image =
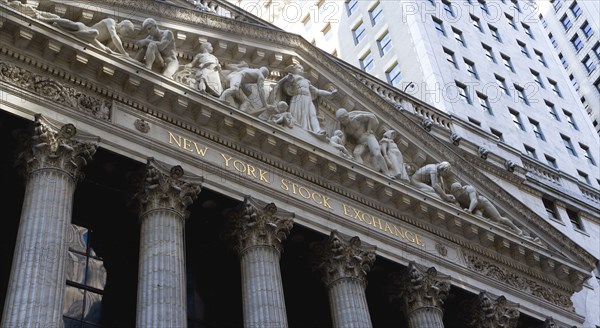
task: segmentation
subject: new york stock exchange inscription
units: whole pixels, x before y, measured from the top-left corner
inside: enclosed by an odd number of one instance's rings
[[[380,233],[386,234],[404,242],[410,243],[420,247],[425,247],[423,237],[416,233],[374,215],[369,212],[346,203],[314,190],[291,179],[277,176],[272,172],[253,164],[210,148],[190,139],[167,130],[168,144],[190,154],[201,158],[209,163],[218,165],[236,174],[244,176],[266,185],[280,192],[285,192],[289,195],[308,203],[321,207],[349,220],[354,220]]]

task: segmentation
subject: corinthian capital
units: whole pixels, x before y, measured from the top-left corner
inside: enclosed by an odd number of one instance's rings
[[[320,260],[317,268],[322,274],[322,281],[328,286],[336,281],[340,279],[356,279],[366,283],[366,276],[376,258],[375,253],[376,246],[363,244],[358,237],[347,238],[343,236],[337,230],[331,232],[330,236],[321,242],[314,244],[313,248]]]
[[[425,307],[434,307],[442,310],[444,301],[448,294],[450,287],[450,276],[440,273],[433,267],[427,268],[412,261],[403,273],[394,273],[390,275],[391,284],[390,287],[390,299],[393,300],[399,299],[403,302],[406,312],[409,313],[417,309]]]
[[[176,212],[185,218],[189,215],[186,209],[197,197],[201,190],[202,177],[186,176],[181,166],[174,166],[170,168],[166,165],[158,162],[150,157],[138,186],[138,192],[134,195],[134,199],[138,207],[140,217],[150,211],[158,209],[168,209]]]
[[[516,328],[519,316],[518,304],[508,301],[503,295],[495,299],[483,290],[472,304],[470,319],[468,323],[468,327],[479,328]]]
[[[37,113],[31,129],[24,131],[18,131],[17,135],[20,151],[17,157],[17,164],[21,167],[25,174],[29,174],[37,170],[44,169],[57,169],[69,173],[76,179],[82,177],[82,169],[94,155],[98,146],[99,138],[78,133],[73,124],[68,124],[61,126],[55,125]]]
[[[274,203],[267,204],[254,199],[250,196],[246,196],[241,204],[229,214],[229,226],[225,233],[226,237],[230,238],[233,243],[233,247],[239,254],[243,253],[245,249],[255,246],[266,246],[275,247],[281,254],[282,248],[282,243],[287,237],[293,225],[293,220],[294,214],[278,209]]]

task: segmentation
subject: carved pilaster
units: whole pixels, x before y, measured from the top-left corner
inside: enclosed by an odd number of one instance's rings
[[[443,327],[443,305],[450,289],[450,276],[440,273],[433,267],[427,268],[412,261],[403,273],[394,273],[390,275],[391,284],[390,287],[390,299],[393,301],[397,299],[401,300],[405,312],[409,321],[409,327],[413,328],[430,327]]]
[[[366,245],[362,243],[358,237],[353,237],[349,239],[345,238],[338,232],[334,230],[327,239],[320,243],[314,245],[314,249],[321,261],[318,268],[322,274],[322,279],[325,285],[329,286],[340,279],[352,279],[360,281],[362,283],[366,283],[366,275],[375,260],[375,246]]]
[[[242,279],[242,295],[244,327],[287,327],[287,320],[279,260],[282,249],[282,244],[293,225],[293,213],[278,210],[274,204],[265,204],[247,196],[244,200],[231,214],[226,236],[231,239],[233,248],[239,253]]]
[[[184,171],[180,166],[168,167],[150,158],[141,181],[138,192],[134,198],[137,202],[141,226],[138,283],[137,309],[136,322],[138,327],[187,327],[185,260],[184,237],[184,220],[188,214],[186,209],[197,197],[201,189],[201,178],[184,176]]]
[[[230,215],[230,225],[226,235],[231,238],[233,243],[232,247],[240,255],[249,248],[255,246],[265,246],[274,247],[280,254],[282,250],[282,243],[287,237],[293,225],[293,213],[278,210],[274,203],[265,204],[248,196],[244,200]]]
[[[366,328],[372,326],[370,315],[365,294],[366,280],[366,275],[376,258],[375,253],[376,247],[363,244],[358,237],[346,238],[335,230],[323,241],[312,246],[321,261],[316,267],[322,274],[322,279],[328,290],[333,327],[347,327]]]
[[[73,199],[77,178],[82,176],[81,170],[96,151],[98,138],[93,138],[93,142],[84,142],[88,137],[79,135],[72,123],[61,127],[55,126],[37,114],[32,129],[18,134],[21,152],[18,156],[17,162],[25,174],[27,180],[19,227],[2,320],[0,327],[28,327],[43,324],[49,326],[62,326],[62,319],[65,273],[65,262],[67,254],[67,246],[65,242],[72,217]]]
[[[519,316],[518,304],[508,301],[503,295],[495,299],[485,291],[482,291],[477,298],[471,305],[471,312],[467,324],[469,327],[478,328],[516,328]]]

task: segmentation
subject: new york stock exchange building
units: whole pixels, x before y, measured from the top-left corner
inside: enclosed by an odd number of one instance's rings
[[[585,327],[598,312],[585,296],[599,288],[593,273],[598,260],[527,204],[542,193],[521,165],[482,153],[476,144],[454,133],[452,118],[313,47],[300,36],[289,34],[224,2],[108,0],[80,1],[1,1],[0,25],[0,131],[2,206],[0,300],[3,307],[1,327],[361,327]],[[581,215],[598,218],[597,204],[580,205]]]

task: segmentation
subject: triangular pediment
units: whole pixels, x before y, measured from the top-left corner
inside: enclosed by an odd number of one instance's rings
[[[293,177],[303,186],[311,186],[362,207],[444,240],[462,249],[571,293],[580,288],[594,266],[594,258],[490,178],[489,171],[508,182],[521,184],[523,177],[518,168],[487,162],[477,152],[474,145],[453,136],[451,118],[420,101],[403,93],[320,51],[299,36],[286,33],[250,16],[244,16],[230,5],[194,10],[164,2],[98,0],[94,1],[41,1],[37,10],[89,26],[105,18],[132,21],[136,28],[135,34],[122,40],[129,57],[109,53],[48,20],[44,21],[5,6],[10,15],[3,15],[2,32],[3,70],[51,76],[71,90],[78,90],[89,95],[92,109],[83,113],[82,121],[99,120],[108,127],[112,124],[120,127],[116,113],[139,112],[143,123],[135,129],[142,131],[147,123],[184,130],[186,135],[205,139],[251,158],[261,165]],[[420,169],[428,166],[443,171],[442,162],[448,162],[450,174],[445,177],[444,193],[450,195],[452,181],[470,186],[505,218],[525,233],[520,235],[511,225],[494,222],[484,215],[470,213],[434,191],[419,185],[416,180],[432,187],[430,171]],[[164,71],[156,65],[150,69],[134,58],[140,47],[137,42],[147,36],[140,28],[148,17],[156,19],[158,28],[172,31],[178,63],[174,76],[164,76]],[[211,73],[201,71],[194,59],[202,49],[201,42],[208,42],[213,47],[211,55],[218,59],[221,86],[211,89],[211,76],[199,82],[198,75]],[[225,81],[245,69],[255,71],[239,75],[242,86],[222,99],[216,95],[231,87]],[[15,77],[11,82],[5,73],[1,78],[14,88],[34,94],[39,91]],[[392,152],[398,150],[403,158],[371,154],[375,147]],[[342,124],[336,115],[344,107],[355,123]],[[262,97],[255,74],[261,74],[261,67],[267,67]],[[407,164],[426,177],[412,180]],[[335,130],[343,130],[342,145],[335,145]],[[366,148],[362,161],[356,158],[360,147]],[[303,66],[304,72],[293,71],[293,64]],[[68,102],[55,101],[54,106],[68,106]]]

